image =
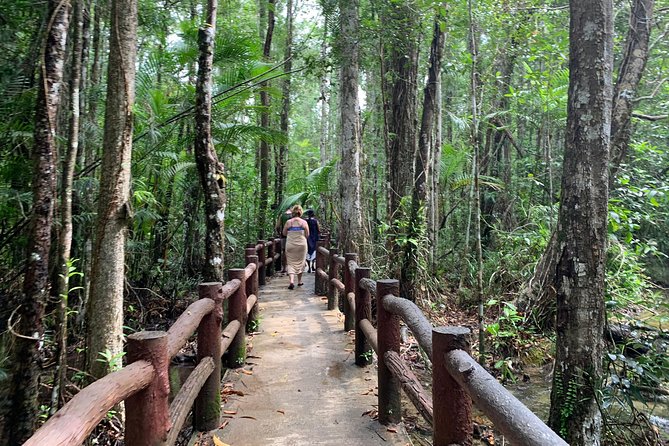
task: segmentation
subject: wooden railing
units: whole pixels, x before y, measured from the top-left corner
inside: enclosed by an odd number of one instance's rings
[[[194,403],[193,422],[198,431],[214,430],[219,426],[220,412],[221,357],[225,352],[225,366],[232,369],[242,366],[246,359],[246,322],[256,320],[258,287],[265,284],[265,278],[273,275],[275,263],[280,260],[280,239],[249,244],[245,251],[245,269],[229,269],[229,281],[199,284],[199,300],[190,305],[167,331],[144,331],[127,336],[127,366],[96,381],[82,390],[44,424],[24,445],[29,446],[79,446],[111,409],[122,401],[126,401],[125,444],[129,446],[170,445],[174,444],[191,408]],[[197,365],[170,405],[168,400],[170,388],[168,375],[170,361],[197,330]],[[228,325],[222,330],[223,302],[228,299]]]
[[[338,255],[337,250],[325,248],[329,241],[321,240],[318,244],[316,261],[315,294],[328,295],[328,310],[339,308],[339,297],[343,297],[344,330],[355,330],[355,362],[359,367],[371,364],[371,349],[378,355],[378,416],[381,424],[398,423],[401,418],[400,389],[402,389],[419,412],[433,427],[433,445],[438,446],[457,444],[471,444],[473,427],[471,413],[472,401],[513,445],[527,446],[568,445],[469,355],[470,329],[463,327],[433,327],[418,307],[410,301],[399,297],[399,282],[395,280],[371,280],[371,269],[358,266],[356,254]],[[400,321],[404,322],[412,332],[418,343],[432,362],[432,397],[427,393],[413,373],[400,357]],[[376,298],[376,328],[372,322],[372,298]]]

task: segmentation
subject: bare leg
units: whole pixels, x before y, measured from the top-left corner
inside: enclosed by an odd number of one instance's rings
[[[290,284],[289,287],[291,290],[294,286],[294,280],[295,274],[291,273],[287,274],[289,275]]]
[[[299,286],[303,284],[302,281],[302,273],[299,273],[298,275],[297,273],[298,285]]]

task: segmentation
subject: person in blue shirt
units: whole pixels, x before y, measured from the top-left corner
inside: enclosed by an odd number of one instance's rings
[[[313,209],[308,209],[305,214],[309,230],[309,235],[307,239],[308,247],[306,259],[309,273],[317,271],[316,270],[315,262],[316,256],[317,243],[319,239],[320,229],[318,220],[315,218]]]

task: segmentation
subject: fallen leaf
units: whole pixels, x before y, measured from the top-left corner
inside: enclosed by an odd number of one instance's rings
[[[249,375],[253,375],[253,372],[249,370],[243,369],[240,371],[244,374]]]
[[[224,414],[233,415],[237,414],[237,411],[235,410],[223,410]]]
[[[283,414],[281,415],[285,415],[285,411],[283,410],[277,410],[277,412]]]
[[[229,421],[228,420],[224,420],[220,425],[218,428],[220,430],[226,427],[229,423]]]
[[[231,446],[226,443],[225,443],[219,439],[216,435],[213,435],[213,441],[215,445],[216,446]]]
[[[257,420],[255,417],[251,416],[242,416],[239,418],[244,418],[248,419]]]
[[[388,426],[387,431],[393,433],[397,433],[397,429],[395,428],[389,427]]]

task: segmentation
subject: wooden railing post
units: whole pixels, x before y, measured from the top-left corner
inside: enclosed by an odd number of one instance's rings
[[[161,331],[144,331],[137,333],[133,333],[127,337],[127,355],[129,363],[141,360],[149,361],[154,366],[155,374],[152,383],[144,389],[127,398],[126,413],[125,444],[129,446],[154,446],[164,444],[167,439],[167,434],[170,428],[169,405],[168,399],[170,390],[168,369],[170,360],[167,349],[168,333]]]
[[[393,279],[377,280],[377,312],[378,334],[378,421],[383,424],[394,424],[399,423],[401,419],[400,384],[386,365],[383,358],[387,351],[393,351],[399,354],[400,344],[400,320],[398,316],[386,311],[383,305],[383,298],[388,295],[399,295],[399,281]]]
[[[247,299],[245,281],[245,269],[229,269],[229,280],[237,279],[241,281],[240,287],[230,296],[228,306],[228,321],[238,320],[241,325],[230,345],[226,357],[226,367],[231,368],[239,368],[246,362],[246,332],[247,310]]]
[[[282,260],[281,247],[281,238],[277,236],[274,240],[275,244],[275,257],[276,259],[278,253],[278,258],[279,259],[275,260],[275,265],[274,274],[277,274],[281,272],[283,268]]]
[[[445,446],[453,444],[471,444],[472,436],[471,399],[467,393],[447,371],[444,358],[446,353],[459,348],[469,353],[469,341],[470,329],[463,327],[437,327],[432,330],[433,354],[433,418],[434,422],[433,441],[434,446]]]
[[[266,283],[266,274],[265,263],[266,257],[265,240],[258,240],[257,243],[261,247],[258,251],[259,266],[258,275],[259,285],[263,287]]]
[[[333,277],[339,279],[339,266],[335,259],[338,253],[338,250],[332,247],[329,251],[329,260],[328,283],[328,310],[338,309],[338,290],[332,282]]]
[[[315,285],[315,295],[323,295],[327,294],[328,287],[318,273],[319,268],[326,272],[326,259],[325,255],[318,251],[318,248],[327,248],[326,240],[321,236],[317,243],[316,262]]]
[[[359,366],[365,366],[372,363],[372,350],[368,343],[363,331],[360,327],[360,321],[364,319],[371,320],[371,294],[365,289],[360,286],[360,283],[363,278],[370,278],[371,274],[371,268],[357,268],[355,274],[355,293],[356,297],[355,316],[355,363]]]
[[[273,238],[269,240],[267,255],[267,259],[271,259],[271,262],[267,265],[266,270],[266,277],[272,277],[274,273],[275,267],[274,255],[275,253],[275,239]]]
[[[356,253],[345,253],[344,274],[344,284],[345,286],[343,306],[345,319],[344,320],[344,330],[347,332],[355,328],[355,315],[352,310],[353,310],[349,304],[348,293],[355,293],[356,286],[355,275],[351,273],[349,265],[350,260],[357,263],[358,257]]]
[[[197,358],[198,362],[207,357],[211,357],[214,361],[214,369],[201,389],[195,402],[193,421],[195,429],[199,431],[209,431],[215,429],[219,426],[221,405],[220,396],[221,368],[221,326],[223,311],[222,284],[217,282],[199,284],[198,290],[200,298],[210,298],[216,303],[214,310],[202,319],[198,329],[197,338]]]
[[[246,282],[246,291],[247,297],[253,295],[259,298],[258,271],[258,258],[255,249],[247,248],[245,252],[245,264],[255,263],[256,269]],[[258,299],[248,315],[247,328],[247,332],[256,330],[258,322]]]

